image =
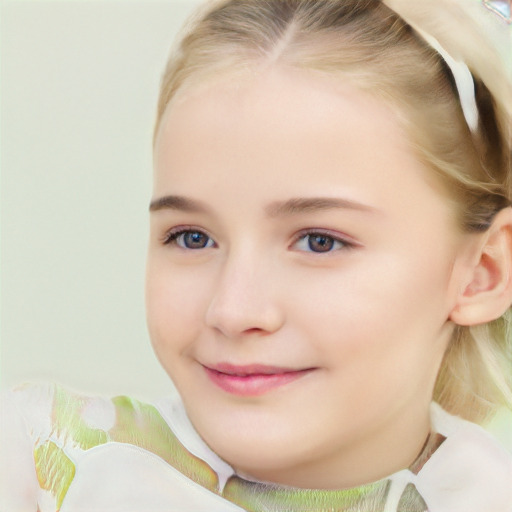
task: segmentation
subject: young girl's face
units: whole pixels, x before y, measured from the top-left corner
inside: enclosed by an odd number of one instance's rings
[[[166,110],[157,138],[147,285],[148,323],[156,353],[181,394],[192,423],[211,448],[241,472],[259,479],[303,487],[343,487],[375,479],[409,465],[420,450],[429,429],[428,408],[437,371],[453,328],[448,319],[469,274],[471,238],[458,232],[453,209],[442,187],[416,159],[390,108],[350,86],[335,86],[331,79],[297,71],[275,68],[245,81],[228,79],[204,88],[190,89]]]

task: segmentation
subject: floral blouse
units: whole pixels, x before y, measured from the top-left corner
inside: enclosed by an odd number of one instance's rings
[[[340,490],[300,489],[247,480],[237,475],[232,468],[209,449],[192,427],[177,395],[152,405],[124,396],[109,399],[79,395],[56,385],[30,385],[7,393],[3,401],[1,421],[0,486],[0,512],[258,512],[296,511],[393,512],[512,512],[512,456],[479,426],[448,414],[433,402],[431,410],[432,432],[420,455],[411,466],[384,479],[355,488]]]

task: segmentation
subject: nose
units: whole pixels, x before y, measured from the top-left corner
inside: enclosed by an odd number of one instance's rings
[[[245,335],[252,334],[266,335],[278,331],[284,322],[284,311],[277,297],[278,282],[272,270],[271,262],[266,263],[259,257],[229,257],[219,271],[215,289],[206,312],[206,324],[231,339],[241,338]]]

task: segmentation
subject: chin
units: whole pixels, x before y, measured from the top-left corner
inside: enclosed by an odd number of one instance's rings
[[[278,472],[286,467],[292,467],[303,459],[306,455],[297,450],[297,446],[305,447],[308,439],[296,438],[289,434],[294,431],[291,426],[278,428],[260,424],[255,424],[250,428],[212,429],[211,422],[206,431],[198,428],[200,434],[212,450],[236,470],[244,474],[251,475],[258,479],[266,480],[257,476],[269,472]],[[284,430],[288,431],[287,435]]]
[[[232,447],[226,451],[221,449],[218,453],[220,457],[233,467],[238,474],[250,479],[286,484],[286,482],[281,482],[278,476],[283,474],[296,465],[298,453],[292,453],[289,458],[286,452],[280,451],[282,448],[282,442],[275,446],[271,446],[253,442],[252,446],[242,445],[237,445],[236,448]]]

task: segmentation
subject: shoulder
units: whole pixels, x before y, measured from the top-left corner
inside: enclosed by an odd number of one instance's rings
[[[149,433],[154,429],[158,431],[166,430],[167,424],[155,406],[128,396],[119,396],[111,398],[83,394],[56,384],[25,384],[2,394],[2,410],[4,410],[7,425],[15,415],[20,418],[24,426],[23,433],[31,437],[39,445],[49,439],[54,439],[60,445],[72,445],[85,450],[109,441],[129,442],[138,440],[138,433]]]
[[[240,510],[228,504],[216,494],[219,484],[219,476],[202,457],[207,451],[188,424],[179,398],[162,400],[157,406],[126,396],[110,398],[84,395],[57,385],[26,385],[3,394],[2,417],[7,428],[2,430],[0,469],[0,509],[11,512],[46,511],[76,512],[80,511],[119,510],[124,512],[149,509],[154,511],[185,510],[208,510],[214,511]]]
[[[21,511],[55,509],[59,508],[74,477],[82,451],[106,442],[105,426],[114,421],[113,407],[108,400],[82,396],[55,384],[26,384],[2,393],[0,404],[2,421],[0,439],[0,510]]]
[[[432,410],[433,425],[435,430],[447,438],[425,465],[418,475],[417,488],[425,498],[431,512],[479,512],[491,510],[495,512],[512,512],[512,455],[480,426],[451,415],[434,403]]]
[[[2,393],[0,404],[0,510],[8,510],[13,512],[34,510],[34,503],[40,487],[37,477],[33,454],[34,446],[34,439],[47,436],[51,429],[50,421],[52,394],[51,386],[23,386],[14,390]]]
[[[122,444],[131,445],[136,449],[151,452],[160,457],[170,457],[167,448],[171,446],[172,432],[154,406],[128,397],[109,398],[83,395],[55,384],[30,384],[21,386],[2,394],[1,404],[0,473],[0,509],[12,511],[59,509],[87,456],[98,447],[109,444],[118,445]]]

